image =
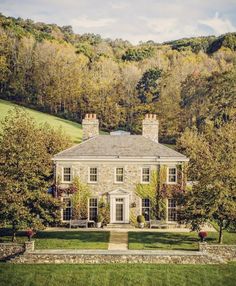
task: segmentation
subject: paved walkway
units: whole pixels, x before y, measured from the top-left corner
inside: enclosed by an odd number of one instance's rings
[[[110,240],[108,246],[108,250],[127,250],[128,248],[128,232],[111,231],[110,234]]]
[[[85,249],[37,249],[32,252],[28,252],[28,253],[41,254],[59,254],[64,255],[62,254],[81,255],[133,255],[150,255],[150,256],[154,255],[167,256],[165,255],[172,256],[192,256],[207,255],[207,253],[199,251],[183,250],[133,250],[125,249],[121,250],[117,249],[112,250],[92,249],[91,250]]]

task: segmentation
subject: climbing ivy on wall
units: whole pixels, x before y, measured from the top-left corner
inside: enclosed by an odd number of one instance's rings
[[[72,200],[73,216],[74,219],[80,219],[87,218],[88,214],[88,200],[91,195],[91,193],[87,184],[82,183],[78,177],[75,177],[73,181],[72,187],[70,187],[74,189],[74,192],[72,196]]]
[[[106,201],[104,197],[102,196],[99,201],[98,208],[98,213],[102,216],[103,220],[103,224],[106,225],[110,223],[110,204]]]
[[[151,218],[161,219],[165,219],[166,217],[166,202],[164,193],[162,192],[161,185],[161,176],[158,174],[161,174],[161,171],[157,172],[158,171],[153,171],[151,174],[151,179],[149,184],[137,184],[136,189],[135,191],[138,196],[142,198],[142,199],[147,198],[150,200],[151,212]]]
[[[186,181],[187,165],[183,164],[184,165],[177,165],[177,184],[169,185],[167,183],[167,165],[161,165],[158,171],[153,171],[151,174],[151,179],[149,184],[140,184],[136,185],[136,189],[135,191],[138,196],[143,199],[145,198],[149,198],[151,207],[151,217],[158,219],[166,219],[167,213],[167,207],[166,203],[168,198],[174,197],[174,198],[184,191],[186,185]]]

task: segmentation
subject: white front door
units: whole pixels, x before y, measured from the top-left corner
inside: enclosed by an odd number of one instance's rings
[[[127,192],[123,190],[117,190],[109,192],[110,208],[110,223],[129,223],[129,192]]]
[[[123,223],[124,221],[124,198],[115,198],[115,222],[119,223]]]

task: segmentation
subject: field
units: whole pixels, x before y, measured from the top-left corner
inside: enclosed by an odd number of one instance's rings
[[[77,123],[54,116],[41,112],[36,111],[28,108],[22,107],[20,107],[25,109],[35,121],[39,124],[47,122],[49,124],[54,128],[58,128],[61,127],[64,132],[68,135],[70,136],[74,143],[79,143],[81,140],[82,136],[82,132],[81,125]],[[0,121],[5,118],[6,115],[9,110],[19,105],[14,104],[10,102],[3,100],[0,99]]]
[[[43,286],[47,285],[54,286],[62,285],[67,286],[118,286],[128,286],[132,285],[139,286],[146,286],[150,285],[155,286],[190,286],[223,286],[234,286],[236,279],[236,263],[232,263],[225,265],[151,265],[147,264],[143,265],[126,265],[122,264],[114,265],[70,265],[66,264],[60,265],[20,265],[6,264],[0,263],[0,276],[1,286]]]

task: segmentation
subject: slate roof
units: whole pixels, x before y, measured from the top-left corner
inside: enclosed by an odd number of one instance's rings
[[[174,158],[186,160],[186,156],[167,147],[162,144],[158,143],[146,138],[141,135],[125,135],[121,136],[105,135],[99,135],[63,151],[55,155],[53,159],[70,159],[98,157],[134,157],[132,158],[153,157],[159,158],[164,157],[169,158]]]

